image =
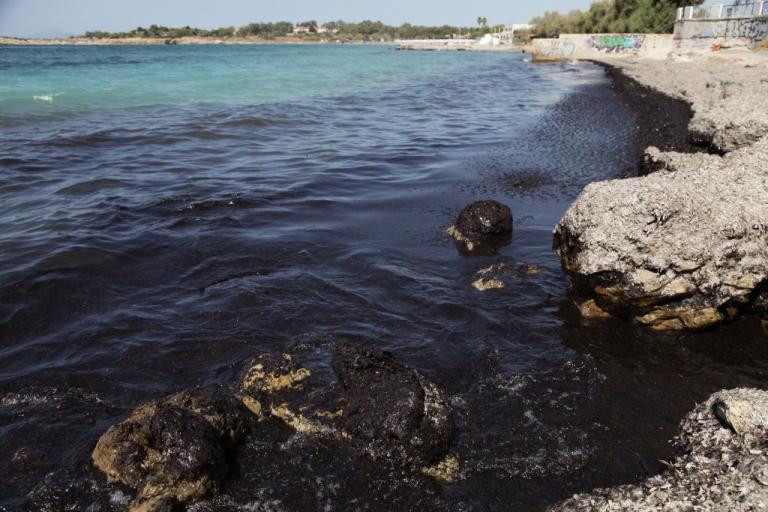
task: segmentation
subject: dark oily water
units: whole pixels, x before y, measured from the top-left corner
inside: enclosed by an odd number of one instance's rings
[[[445,389],[457,414],[454,450],[461,460],[460,478],[452,485],[363,460],[338,443],[297,436],[249,440],[239,451],[237,469],[225,482],[222,497],[194,506],[193,510],[539,510],[571,493],[592,487],[632,481],[660,470],[658,459],[672,456],[668,443],[684,413],[714,390],[739,385],[764,386],[766,378],[764,335],[755,321],[748,318],[706,334],[655,333],[618,321],[584,323],[569,299],[566,280],[551,249],[551,229],[585,184],[629,172],[640,157],[634,113],[597,68],[587,64],[531,67],[520,55],[452,55],[468,64],[459,76],[433,70],[423,79],[388,80],[383,74],[378,86],[269,101],[135,102],[111,109],[102,105],[26,106],[23,99],[8,100],[0,116],[0,502],[9,509],[56,510],[126,510],[130,494],[107,483],[90,465],[90,453],[98,436],[138,404],[192,386],[232,382],[252,356],[265,351],[292,351],[317,368],[328,367],[328,345],[345,339],[391,351]],[[507,203],[515,214],[514,240],[494,257],[462,257],[444,232],[464,205],[482,197]],[[470,286],[478,269],[499,262],[538,265],[540,273],[513,275],[503,290],[480,292]],[[378,47],[371,56],[426,67],[447,55],[411,54]],[[137,60],[166,59],[165,49],[135,50]],[[107,58],[90,48],[75,61]]]

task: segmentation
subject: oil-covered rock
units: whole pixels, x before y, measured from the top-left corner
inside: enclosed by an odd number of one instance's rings
[[[610,511],[641,510],[762,510],[768,500],[768,442],[768,391],[741,388],[714,393],[706,402],[699,405],[681,422],[680,433],[675,441],[678,451],[676,460],[664,463],[668,469],[663,474],[652,477],[637,485],[624,485],[574,496],[551,509],[558,512],[595,510]]]
[[[482,200],[470,204],[461,211],[454,225],[449,228],[448,232],[462,249],[472,253],[494,253],[498,248],[510,242],[512,230],[512,214],[510,208],[496,201],[490,200]]]
[[[240,402],[222,390],[192,390],[179,393],[163,400],[140,406],[124,421],[112,427],[99,439],[92,455],[94,464],[107,475],[110,481],[116,481],[136,490],[136,496],[130,506],[131,512],[156,512],[176,509],[181,506],[218,493],[220,481],[228,474],[232,451],[247,433],[249,422]]]
[[[333,368],[342,386],[347,403],[341,419],[342,424],[351,442],[357,449],[375,461],[387,461],[412,467],[424,467],[446,458],[453,433],[452,412],[443,394],[435,385],[388,353],[341,343],[336,347],[333,357]]]

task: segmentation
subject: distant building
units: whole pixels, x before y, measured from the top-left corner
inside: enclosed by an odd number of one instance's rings
[[[535,25],[531,24],[514,24],[506,26],[504,30],[496,34],[499,40],[503,43],[507,43],[514,44],[516,40],[516,34],[523,32],[529,32],[535,29]]]
[[[307,24],[301,25],[294,25],[292,33],[294,35],[306,34],[310,33],[325,34],[334,34],[338,33],[338,29],[330,29],[326,26],[322,24],[314,26],[311,26]]]
[[[507,29],[513,32],[528,31],[535,29],[535,25],[531,24],[513,24],[509,26],[508,25]]]

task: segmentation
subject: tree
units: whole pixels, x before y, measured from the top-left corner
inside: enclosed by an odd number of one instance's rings
[[[542,16],[533,19],[531,23],[535,26],[534,33],[536,37],[556,37],[563,33],[578,33],[582,32],[580,24],[583,13],[581,11],[575,10],[566,15],[560,13],[555,11],[548,11]]]
[[[587,12],[572,11],[566,15],[555,12],[547,12],[531,21],[536,27],[535,33],[539,37],[556,37],[562,33],[669,33],[673,31],[677,8],[686,5],[700,5],[704,0],[601,0],[593,2]]]

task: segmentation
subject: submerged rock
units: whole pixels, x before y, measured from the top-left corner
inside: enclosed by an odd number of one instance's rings
[[[637,485],[625,485],[607,489],[597,489],[590,493],[575,496],[555,506],[552,511],[594,510],[609,511],[640,510],[763,510],[768,502],[768,392],[754,389],[737,389],[716,393],[693,410],[681,423],[680,434],[675,442],[679,453],[673,462],[667,464],[668,470]]]
[[[240,384],[240,397],[244,404],[261,418],[269,416],[279,419],[297,433],[306,436],[320,436],[350,445],[357,451],[376,461],[385,461],[405,466],[434,478],[451,481],[458,470],[458,458],[448,455],[448,449],[452,435],[451,411],[444,396],[431,382],[387,353],[355,347],[347,344],[334,345],[331,373],[320,368],[317,375],[300,366],[290,354],[263,354],[253,360]]]
[[[340,416],[340,411],[336,410],[331,411],[324,409],[339,395],[333,396],[332,383],[319,383],[308,392],[306,382],[312,375],[311,371],[298,365],[290,354],[267,354],[259,355],[253,360],[240,384],[241,399],[248,409],[262,419],[267,415],[278,418],[298,433],[317,434],[335,434],[337,430],[334,420]]]
[[[476,279],[472,282],[472,286],[479,291],[485,291],[506,288],[505,280],[511,276],[519,278],[526,278],[536,275],[541,271],[538,266],[530,264],[525,264],[519,265],[516,269],[510,264],[505,262],[501,262],[479,269],[475,274]]]
[[[555,229],[554,245],[575,292],[605,312],[629,317],[657,329],[698,329],[713,326],[752,306],[757,294],[768,281],[768,137],[753,145],[722,157],[668,153],[655,159],[663,166],[662,170],[646,177],[594,183],[586,187]]]
[[[420,469],[437,463],[446,458],[453,433],[452,412],[445,397],[436,386],[418,373],[397,360],[389,353],[342,344],[335,349],[333,360],[333,368],[342,386],[347,402],[341,421],[350,441],[357,449],[376,461],[387,461]],[[445,472],[446,466],[454,466],[450,461],[439,468]]]
[[[229,460],[234,449],[248,431],[248,422],[241,405],[235,398],[222,391],[193,390],[181,392],[166,399],[141,406],[135,409],[127,420],[112,427],[99,439],[92,455],[93,463],[107,475],[110,481],[117,481],[138,491],[130,507],[131,512],[151,512],[173,510],[180,506],[218,493],[220,482],[229,471]]]
[[[493,253],[500,247],[508,243],[511,237],[512,229],[512,213],[508,207],[496,201],[486,200],[474,202],[462,210],[455,224],[449,228],[448,233],[464,249],[469,252]]]

